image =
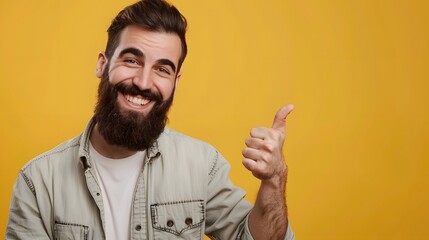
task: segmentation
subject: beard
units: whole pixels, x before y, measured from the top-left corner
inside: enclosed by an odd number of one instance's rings
[[[94,113],[94,117],[101,135],[110,144],[120,146],[133,151],[140,151],[145,150],[152,146],[163,131],[168,120],[167,114],[173,102],[174,90],[172,94],[165,102],[159,93],[148,90],[140,90],[136,85],[127,85],[120,83],[113,85],[109,82],[108,69],[107,67],[103,75],[98,90],[98,99]],[[156,101],[149,113],[145,114],[120,108],[118,101],[118,94],[120,91],[123,95],[128,94],[134,96],[140,95],[151,101]]]

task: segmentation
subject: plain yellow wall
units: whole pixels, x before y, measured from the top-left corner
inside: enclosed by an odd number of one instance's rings
[[[189,51],[170,118],[171,127],[214,144],[232,163],[232,180],[248,190],[248,199],[254,201],[259,183],[241,166],[241,149],[251,127],[262,125],[270,126],[276,110],[285,103],[294,102],[296,109],[289,119],[285,152],[290,171],[287,191],[290,219],[298,239],[422,239],[429,236],[427,221],[429,213],[428,173],[429,161],[429,95],[429,2],[416,0],[400,1],[367,0],[355,1],[284,1],[228,0],[206,1],[174,0],[176,5],[189,20],[188,44]],[[92,114],[99,79],[94,76],[97,53],[105,47],[107,27],[117,12],[133,1],[73,0],[1,0],[0,5],[0,144],[1,162],[0,235],[3,236],[13,184],[20,168],[33,157],[80,133]]]

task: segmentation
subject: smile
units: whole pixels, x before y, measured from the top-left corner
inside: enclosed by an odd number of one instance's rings
[[[147,104],[152,101],[150,99],[144,98],[140,96],[124,95],[125,99],[129,102],[133,104],[134,104],[138,105],[143,106]]]

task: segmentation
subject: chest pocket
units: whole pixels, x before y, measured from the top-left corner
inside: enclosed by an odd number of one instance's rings
[[[192,201],[186,201],[165,203],[155,204],[151,205],[151,209],[152,225],[154,229],[154,239],[201,239],[203,229],[202,225],[204,221],[205,209],[203,200],[194,200]]]
[[[75,224],[57,223],[55,223],[54,232],[54,239],[57,240],[87,240],[88,238],[89,227],[87,226]]]

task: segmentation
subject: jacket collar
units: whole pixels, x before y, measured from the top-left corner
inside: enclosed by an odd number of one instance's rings
[[[92,131],[96,123],[95,119],[96,118],[92,117],[81,136],[79,142],[79,156],[82,164],[85,170],[86,169],[91,168],[91,163],[89,155],[89,138]],[[158,138],[154,143],[147,151],[147,152],[146,156],[148,160],[152,159],[160,153],[158,141]],[[161,133],[161,137],[162,135],[164,133]]]

